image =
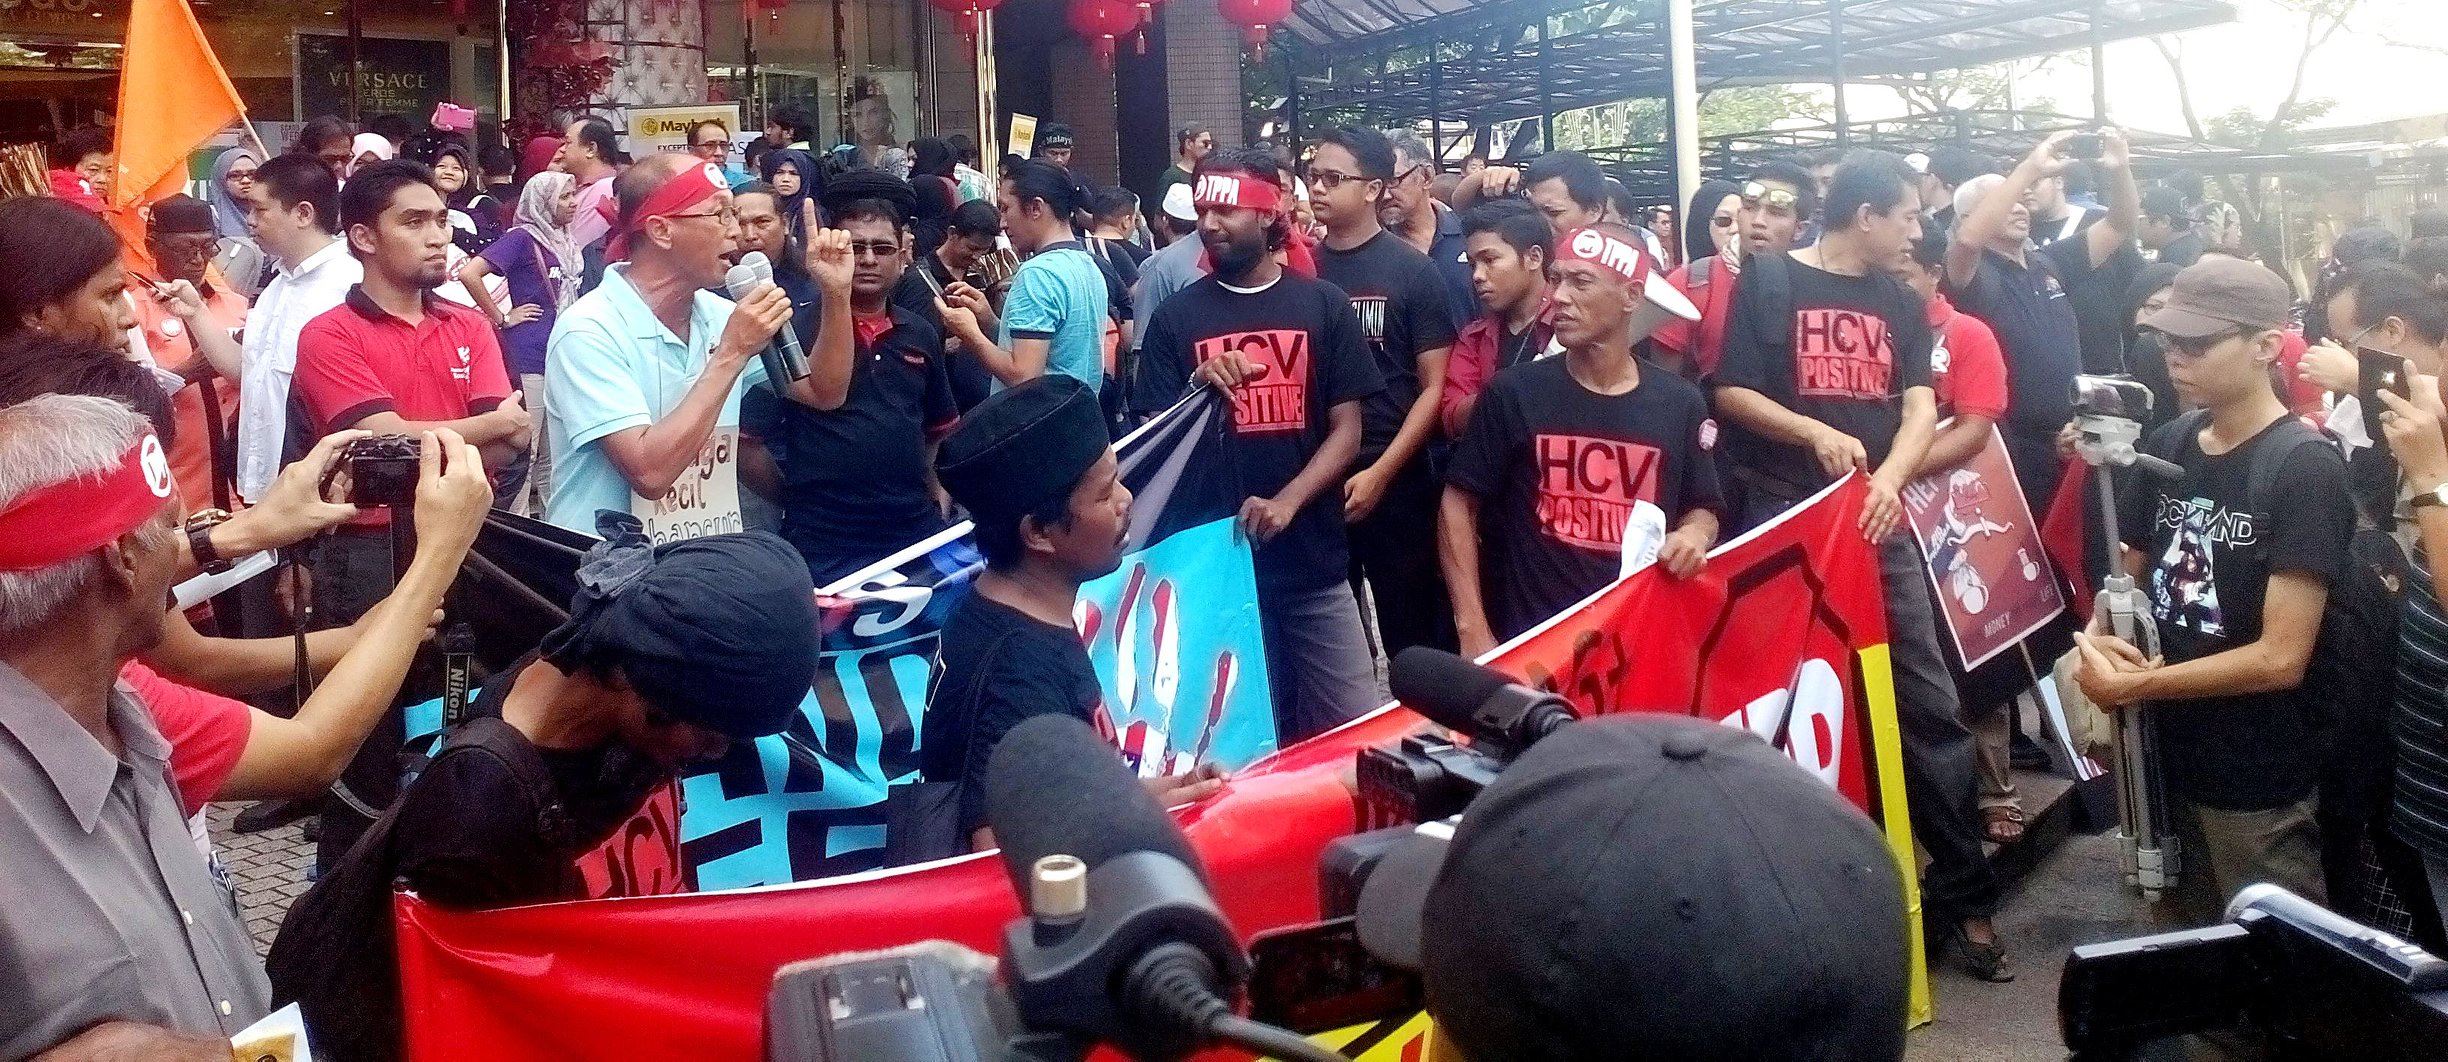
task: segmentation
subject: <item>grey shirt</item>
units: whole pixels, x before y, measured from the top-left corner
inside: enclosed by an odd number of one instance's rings
[[[0,854],[0,1002],[0,1058],[19,1058],[48,1048],[98,1022],[114,1018],[227,1037],[243,1029],[269,1011],[270,988],[248,938],[191,837],[169,771],[170,748],[147,711],[124,685],[113,689],[108,717],[125,750],[115,758],[43,690],[0,663]]]
[[[1156,310],[1167,298],[1205,276],[1203,240],[1194,232],[1177,239],[1142,262],[1133,298],[1133,319],[1139,323],[1138,334],[1142,338]]]

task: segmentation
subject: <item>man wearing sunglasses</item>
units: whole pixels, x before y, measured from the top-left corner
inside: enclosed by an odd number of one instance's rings
[[[1428,454],[1455,329],[1441,279],[1425,255],[1380,225],[1379,208],[1399,158],[1384,135],[1364,126],[1339,126],[1321,135],[1309,172],[1313,209],[1326,231],[1316,255],[1320,279],[1340,287],[1349,298],[1386,387],[1364,403],[1361,449],[1342,491],[1351,547],[1350,578],[1356,595],[1365,581],[1385,654],[1420,644],[1451,651],[1456,639],[1445,588],[1436,576],[1435,516],[1438,492]]]
[[[1793,247],[1804,223],[1818,208],[1816,185],[1809,173],[1792,163],[1774,159],[1755,168],[1740,188],[1740,207],[1726,222],[1739,242],[1728,246],[1733,251],[1700,258],[1675,269],[1667,279],[1702,312],[1697,322],[1671,317],[1661,323],[1651,338],[1657,346],[1683,358],[1702,377],[1714,372],[1722,356],[1727,323],[1744,258],[1784,253]]]
[[[2173,816],[2186,858],[2173,898],[2195,922],[2215,921],[2224,901],[2248,882],[2273,882],[2319,902],[2324,893],[2314,812],[2320,742],[2312,724],[2330,708],[2302,689],[2333,580],[2340,574],[2353,524],[2343,461],[2335,447],[2289,412],[2270,378],[2290,309],[2289,289],[2279,276],[2250,262],[2213,258],[2179,273],[2165,306],[2141,323],[2168,336],[2169,375],[2180,397],[2198,410],[2156,431],[2144,448],[2184,469],[2175,481],[2131,476],[2121,510],[2135,515],[2122,525],[2126,564],[2149,596],[2163,651],[2156,659],[2105,633],[2082,636],[2076,679],[2091,699],[2105,706],[2141,706],[2155,715]]]
[[[884,196],[849,199],[828,196],[827,211],[848,238],[852,261],[847,281],[853,336],[847,392],[836,405],[809,407],[783,400],[767,387],[750,390],[742,405],[742,432],[761,441],[768,458],[759,460],[751,448],[743,471],[751,481],[766,480],[784,513],[780,533],[806,560],[815,585],[822,587],[946,526],[948,503],[932,472],[935,445],[958,419],[940,332],[922,316],[890,301],[903,276],[904,205]],[[889,174],[861,172],[842,175],[829,192],[855,181],[909,187]],[[816,299],[794,311],[794,327],[804,336],[816,331]]]

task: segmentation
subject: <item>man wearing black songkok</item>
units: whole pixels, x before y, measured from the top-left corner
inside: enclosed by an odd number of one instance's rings
[[[1072,622],[1080,585],[1115,571],[1127,547],[1131,492],[1121,483],[1095,392],[1073,377],[1048,373],[1001,391],[971,410],[938,450],[937,474],[946,490],[972,513],[975,539],[988,564],[942,629],[940,661],[921,736],[922,775],[927,782],[959,783],[959,829],[980,850],[993,844],[983,824],[984,771],[995,746],[1013,726],[1039,714],[1065,714],[1093,724],[1101,687]],[[1211,766],[1191,775],[1149,780],[1150,789],[1173,803],[1199,798],[1215,790],[1220,774]]]
[[[462,908],[494,908],[588,897],[576,862],[625,828],[681,768],[721,757],[730,743],[780,733],[808,694],[817,662],[817,616],[807,567],[788,544],[768,533],[726,534],[652,547],[634,516],[607,511],[599,516],[600,543],[587,554],[568,621],[545,638],[540,650],[500,674],[478,699],[475,716],[444,733],[442,749],[406,789],[398,803],[289,912],[267,962],[277,1000],[301,1002],[320,1052],[351,1059],[390,1059],[402,1055],[397,968],[389,917],[392,882],[401,880],[428,902]]]

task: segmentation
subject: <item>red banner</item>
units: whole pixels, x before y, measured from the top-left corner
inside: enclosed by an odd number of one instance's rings
[[[784,886],[680,896],[585,901],[463,914],[400,898],[397,931],[411,1057],[420,1059],[759,1058],[763,999],[776,968],[799,959],[940,938],[990,952],[1017,908],[997,856],[983,853],[952,861]],[[1625,579],[1497,652],[1494,666],[1560,691],[1585,712],[1667,711],[1721,721],[1762,734],[1880,821],[1908,884],[1915,880],[1897,749],[1877,561],[1855,529],[1862,490],[1851,479],[1713,555],[1702,575],[1678,582],[1654,567]],[[1207,865],[1219,901],[1245,936],[1318,917],[1318,856],[1326,844],[1356,827],[1350,764],[1358,748],[1389,742],[1423,724],[1409,711],[1393,707],[1255,763],[1234,776],[1221,795],[1180,815],[1187,835]],[[1916,1018],[1926,1012],[1925,986],[1913,970]],[[1908,893],[1908,914],[1917,942],[1918,902]]]

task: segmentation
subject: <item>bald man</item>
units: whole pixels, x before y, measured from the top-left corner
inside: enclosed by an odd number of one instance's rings
[[[657,544],[743,530],[738,483],[740,406],[747,388],[768,382],[762,354],[791,315],[790,299],[779,287],[767,282],[736,304],[708,290],[722,285],[739,226],[727,181],[718,169],[690,156],[666,153],[638,162],[613,182],[618,211],[603,284],[571,305],[557,324],[547,350],[548,440],[557,473],[545,519],[590,534],[602,509],[636,514]],[[822,280],[829,270],[841,274],[840,299],[827,298],[818,335],[807,338],[812,375],[773,385],[792,400],[819,409],[837,408],[847,396],[852,317],[846,295],[852,263],[845,233],[819,229],[808,216],[808,271]]]

